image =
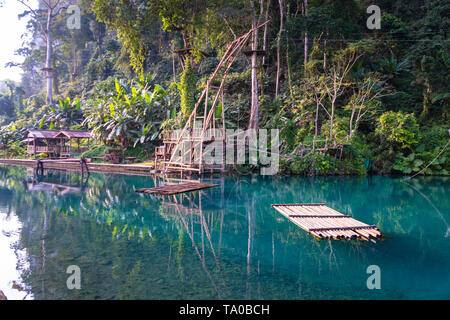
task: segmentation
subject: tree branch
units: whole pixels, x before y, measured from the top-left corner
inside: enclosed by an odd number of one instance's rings
[[[34,17],[44,35],[45,39],[47,39],[46,31],[45,30],[42,24],[39,20],[39,16],[36,12],[36,11],[32,9],[29,5],[22,0],[16,0],[20,3],[27,7],[30,11]]]

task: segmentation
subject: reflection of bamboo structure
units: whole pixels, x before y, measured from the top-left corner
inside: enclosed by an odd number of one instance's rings
[[[205,238],[209,244],[219,275],[221,272],[221,268],[219,260],[222,235],[222,228],[224,215],[223,204],[223,183],[221,183],[221,197],[217,197],[222,200],[219,205],[220,209],[217,211],[212,211],[205,213],[202,207],[202,199],[208,197],[207,193],[201,190],[195,192],[170,195],[161,195],[161,208],[164,215],[176,220],[181,221],[183,227],[191,240],[192,245],[196,254],[201,262],[202,268],[210,281],[218,297],[221,298],[220,290],[207,267],[205,253]],[[212,237],[214,217],[218,212],[220,216],[220,223],[218,247],[218,252],[216,252]],[[166,176],[159,176],[163,179],[158,179],[155,175],[154,180],[155,186],[159,185],[162,183],[166,184],[175,183],[182,181],[193,181],[180,178],[170,178]],[[194,237],[200,232],[201,241],[201,250]],[[196,230],[195,225],[200,225],[200,231]],[[222,280],[224,285],[226,283]]]

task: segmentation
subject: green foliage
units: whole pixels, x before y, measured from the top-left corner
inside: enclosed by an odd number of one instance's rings
[[[327,154],[323,153],[310,153],[302,158],[296,156],[289,166],[290,173],[298,175],[305,175],[309,176],[322,175],[334,175],[338,173],[337,168],[333,166],[333,158]]]
[[[349,131],[349,118],[340,117],[336,117],[333,124],[333,138],[342,143],[345,142],[347,137],[348,137]],[[331,125],[331,121],[330,120],[326,120],[322,125],[321,129],[322,135],[320,135],[324,138],[328,137],[329,135]]]
[[[15,107],[10,97],[6,95],[1,95],[0,93],[0,116],[5,116],[9,118],[13,116],[14,116]]]
[[[397,172],[404,174],[413,174],[422,171],[429,164],[430,164],[426,170],[421,173],[425,175],[448,175],[450,171],[450,151],[447,147],[436,160],[435,159],[447,143],[448,141],[448,132],[445,127],[435,126],[419,134],[419,145],[414,150],[414,151],[407,155],[399,152],[396,156],[396,160],[393,169]]]
[[[126,83],[116,78],[113,84],[111,81],[97,85],[94,97],[86,101],[86,105],[83,111],[85,118],[83,124],[89,127],[97,138],[101,139],[106,143],[118,143],[124,150],[131,145],[142,144],[157,139],[162,121],[166,118],[168,110],[174,107],[173,104],[172,88],[166,90],[157,84],[151,84],[153,78],[149,75],[145,81],[137,80],[130,81]]]
[[[146,145],[139,144],[134,147],[130,147],[125,150],[124,153],[124,157],[134,157],[142,161],[146,160],[151,158],[154,148],[150,148]]]
[[[144,66],[148,49],[147,44],[149,39],[154,39],[155,35],[150,31],[152,26],[156,23],[157,14],[153,12],[153,7],[150,2],[141,0],[133,2],[123,1],[119,4],[106,0],[94,0],[91,6],[98,19],[109,27],[117,32],[117,35],[130,58],[129,62],[136,74],[142,77],[144,73]]]
[[[259,31],[258,49],[262,49],[262,34],[266,35],[265,57],[258,62],[259,116],[261,127],[280,129],[281,144],[280,153],[288,155],[311,146],[316,133],[320,140],[330,136],[331,119],[333,115],[333,142],[351,144],[342,160],[336,160],[333,155],[307,155],[304,160],[285,161],[285,171],[307,174],[365,174],[364,166],[376,173],[403,172],[423,168],[448,140],[449,98],[449,44],[446,32],[450,27],[447,13],[450,7],[449,0],[427,1],[412,0],[408,6],[396,1],[381,0],[383,32],[368,32],[365,23],[368,1],[345,0],[325,1],[308,1],[308,15],[302,15],[304,1],[284,1],[285,29],[280,31],[280,2],[270,1],[267,16],[272,22]],[[253,12],[249,1],[233,0],[217,1],[177,0],[134,1],[80,0],[76,3],[82,8],[81,30],[67,30],[65,15],[59,15],[52,21],[51,34],[54,41],[51,65],[55,72],[54,90],[55,105],[46,105],[45,79],[39,71],[45,60],[46,47],[38,39],[42,34],[36,19],[28,25],[32,40],[17,51],[25,58],[21,66],[24,72],[21,83],[3,82],[0,98],[0,126],[11,123],[18,131],[30,128],[90,128],[102,144],[121,146],[129,156],[147,157],[157,142],[162,129],[179,129],[195,106],[197,78],[202,85],[214,70],[226,48],[226,43],[247,31],[252,26]],[[248,58],[240,54],[229,70],[224,87],[225,103],[216,107],[217,116],[224,110],[228,128],[246,128],[250,117],[251,95],[251,71]],[[363,53],[343,80],[341,90],[334,100],[329,99],[333,69],[341,67],[351,52]],[[1,133],[11,150],[20,155],[24,154],[21,134],[13,132],[12,126]],[[183,74],[173,49],[190,48]],[[261,22],[266,20],[266,2],[253,1],[256,18]],[[310,42],[308,64],[304,65],[304,38],[307,33]],[[275,100],[278,52],[281,66],[279,93]],[[445,163],[429,166],[434,175],[445,169]],[[144,74],[153,74],[153,79],[144,79]],[[211,85],[220,85],[218,78]],[[174,79],[180,83],[170,86]]]
[[[0,146],[5,150],[4,153],[11,157],[24,156],[26,152],[25,147],[22,141],[23,141],[26,129],[18,129],[14,124],[10,124],[0,128]]]
[[[397,146],[401,149],[410,149],[418,143],[417,138],[419,130],[419,126],[414,115],[415,114],[405,114],[398,112],[389,111],[381,115],[378,121],[378,125],[376,130],[376,134],[395,146]]]
[[[82,154],[82,157],[87,158],[102,157],[106,154],[107,154],[109,150],[113,149],[112,147],[103,145],[104,146],[94,147],[87,151]]]
[[[448,158],[449,154],[447,151],[447,155],[443,155],[431,163],[431,162],[436,156],[440,150],[438,146],[433,152],[423,151],[421,152],[418,147],[415,153],[412,153],[405,157],[402,153],[397,154],[395,165],[393,167],[394,170],[402,173],[407,175],[416,173],[425,169],[421,174],[428,175],[449,175],[450,163]],[[430,163],[427,169],[424,168]]]
[[[185,65],[185,69],[181,77],[181,83],[180,87],[181,95],[181,111],[185,116],[189,116],[192,112],[195,106],[195,102],[196,80],[194,72],[191,66],[190,59],[186,59]]]
[[[48,158],[48,154],[44,153],[40,153],[36,155],[37,160],[38,159],[42,159],[40,160]]]
[[[59,129],[71,129],[75,126],[79,126],[83,121],[83,116],[81,108],[81,102],[79,98],[73,101],[68,97],[64,100],[59,99],[59,103],[54,106],[49,106],[50,112],[43,117],[40,122],[39,128],[44,129],[48,125],[52,129],[56,128]]]

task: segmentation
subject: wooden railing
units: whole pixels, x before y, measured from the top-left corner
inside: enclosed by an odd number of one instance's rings
[[[50,146],[35,146],[37,147],[32,146],[28,146],[27,151],[30,154],[34,154],[35,151],[37,153],[35,154],[46,153],[55,153],[56,149],[56,147]]]
[[[52,154],[56,153],[60,154],[77,153],[82,153],[88,150],[88,148],[86,147],[82,147],[79,149],[75,147],[71,148],[70,146],[37,146],[35,147],[31,145],[30,144],[27,148],[27,153],[30,154],[34,154],[35,150],[34,148],[36,148],[36,154],[45,153],[52,153]]]
[[[187,132],[184,133],[184,139],[189,140],[191,139],[191,133],[193,140],[212,140],[212,138],[217,139],[223,139],[223,134],[222,130],[206,130],[202,136],[202,128],[196,128],[192,129],[192,133]],[[170,142],[177,142],[180,138],[183,133],[183,130],[165,130],[163,133],[163,141]]]

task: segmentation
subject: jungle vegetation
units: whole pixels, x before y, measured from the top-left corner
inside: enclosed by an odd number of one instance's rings
[[[164,128],[177,128],[183,125],[207,79],[219,61],[227,43],[262,22],[271,21],[251,37],[247,50],[264,50],[266,55],[256,58],[241,55],[231,69],[225,84],[225,111],[229,128],[279,128],[281,137],[282,169],[283,173],[309,175],[352,174],[404,174],[449,175],[450,150],[440,153],[449,140],[450,44],[447,35],[450,24],[450,0],[424,1],[377,0],[381,13],[380,29],[369,30],[367,22],[371,15],[366,10],[374,1],[360,0],[130,0],[119,1],[99,0],[50,0],[42,3],[38,9],[32,9],[26,0],[16,0],[25,9],[21,19],[28,19],[29,42],[16,50],[26,58],[21,66],[24,72],[20,84],[9,81],[0,84],[0,143],[8,148],[8,156],[24,157],[23,134],[30,128],[55,129],[66,128],[91,130],[97,136],[97,150],[105,150],[105,146],[120,148],[144,161],[150,159]],[[341,158],[326,152],[301,153],[313,144],[313,139],[349,145]],[[80,29],[67,28],[73,13],[67,11],[68,5],[77,5],[81,12]],[[188,48],[182,57],[172,51]],[[427,166],[439,154],[438,160]]]

